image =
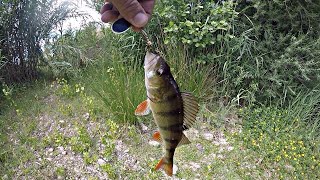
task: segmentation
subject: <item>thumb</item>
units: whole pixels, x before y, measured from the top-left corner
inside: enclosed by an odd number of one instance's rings
[[[118,10],[121,16],[122,16],[134,26],[139,28],[144,27],[147,23],[149,19],[149,17],[145,11],[142,7],[140,3],[136,0],[109,0]]]

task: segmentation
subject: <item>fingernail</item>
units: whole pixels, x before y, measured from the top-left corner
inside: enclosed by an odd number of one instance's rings
[[[138,27],[142,27],[147,23],[148,19],[147,15],[143,13],[138,13],[133,19],[134,25]]]

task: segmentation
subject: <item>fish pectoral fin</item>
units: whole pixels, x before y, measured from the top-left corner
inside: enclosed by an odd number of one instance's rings
[[[173,164],[171,163],[166,163],[163,157],[158,163],[155,168],[155,170],[164,169],[165,173],[169,176],[172,176],[173,172]]]
[[[185,136],[186,135],[182,133],[182,137],[180,141],[177,146],[178,147],[182,145],[189,144],[191,143],[189,139]]]
[[[153,134],[153,138],[152,139],[156,141],[161,143],[162,141],[161,136],[159,131],[157,131]]]
[[[196,120],[196,117],[199,110],[199,105],[197,100],[191,93],[183,92],[185,93],[181,93],[182,98],[183,102],[184,115],[183,126],[183,130],[186,130],[192,127]]]
[[[151,113],[151,111],[148,100],[144,100],[146,101],[141,102],[137,107],[135,111],[135,115],[139,116],[143,116],[147,115]]]

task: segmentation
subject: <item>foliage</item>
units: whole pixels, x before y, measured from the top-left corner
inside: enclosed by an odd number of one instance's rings
[[[97,44],[98,40],[98,36],[97,28],[95,24],[87,24],[83,29],[75,31],[69,30],[61,36],[55,36],[52,42],[47,42],[45,46],[45,52],[44,50],[46,64],[50,69],[55,77],[69,78],[78,75],[80,70],[85,67],[89,65],[93,60],[94,53],[98,50]]]
[[[311,88],[315,86],[319,80],[318,76],[320,67],[318,56],[319,57],[320,50],[318,33],[319,25],[318,20],[320,16],[317,10],[320,6],[320,2],[300,1],[254,1],[247,3],[240,3],[237,10],[240,11],[239,21],[236,25],[241,30],[234,33],[239,34],[241,31],[248,32],[247,29],[251,30],[246,34],[247,38],[256,42],[247,50],[250,56],[244,56],[242,61],[239,65],[247,76],[242,78],[241,88],[253,94],[261,102],[278,99],[277,101],[284,103],[296,96],[300,90],[306,87]],[[243,87],[253,87],[256,89],[248,88]],[[255,67],[249,65],[254,63]]]
[[[56,25],[66,19],[73,11],[70,3],[66,3],[56,6],[55,1],[53,0],[44,0],[46,1],[34,0],[30,1],[25,0],[21,1],[2,1],[0,11],[0,47],[2,55],[5,57],[5,64],[1,63],[3,67],[1,67],[0,77],[4,78],[5,81],[10,82],[27,80],[37,76],[37,66],[42,57],[41,41],[48,37],[50,32],[56,27]]]
[[[182,42],[183,44],[187,44],[193,47],[199,47],[204,48],[209,47],[216,43],[220,43],[223,38],[233,37],[228,33],[231,28],[232,21],[237,17],[237,13],[234,9],[235,5],[232,1],[225,1],[217,3],[213,1],[199,1],[195,0],[191,1],[179,0],[172,1],[162,1],[162,9],[158,10],[158,15],[161,19],[161,23],[165,23],[164,32],[166,35],[165,44],[172,43]]]
[[[149,31],[166,37],[165,42],[176,44],[183,44],[185,53],[193,57],[199,63],[216,68],[216,73],[220,88],[220,96],[226,96],[229,100],[237,99],[245,103],[264,103],[270,101],[280,102],[287,105],[302,89],[315,87],[319,79],[319,46],[319,14],[317,10],[320,6],[320,2],[302,1],[218,1],[187,1],[181,0],[169,1],[163,0],[157,6],[155,14],[158,21],[158,26],[148,25]],[[163,31],[159,30],[159,24]]]
[[[248,148],[260,153],[263,153],[264,159],[262,163],[267,165],[270,164],[274,166],[281,174],[280,179],[292,176],[300,179],[302,178],[315,179],[320,175],[317,173],[320,169],[319,142],[319,138],[314,139],[308,135],[310,132],[305,123],[299,116],[293,116],[289,111],[272,107],[263,107],[252,109],[250,108],[240,109],[240,114],[242,117],[244,122],[243,127],[243,132],[239,137],[244,140],[244,145]]]
[[[100,10],[103,5],[105,1],[103,0],[84,0],[84,2],[85,2],[91,7],[97,11],[100,12]]]

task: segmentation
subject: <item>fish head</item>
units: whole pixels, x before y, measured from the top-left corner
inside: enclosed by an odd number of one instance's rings
[[[144,64],[145,74],[146,81],[147,81],[149,85],[154,86],[158,86],[165,85],[171,75],[169,66],[168,65],[162,57],[157,54],[151,53],[152,52],[147,52],[145,58]]]

